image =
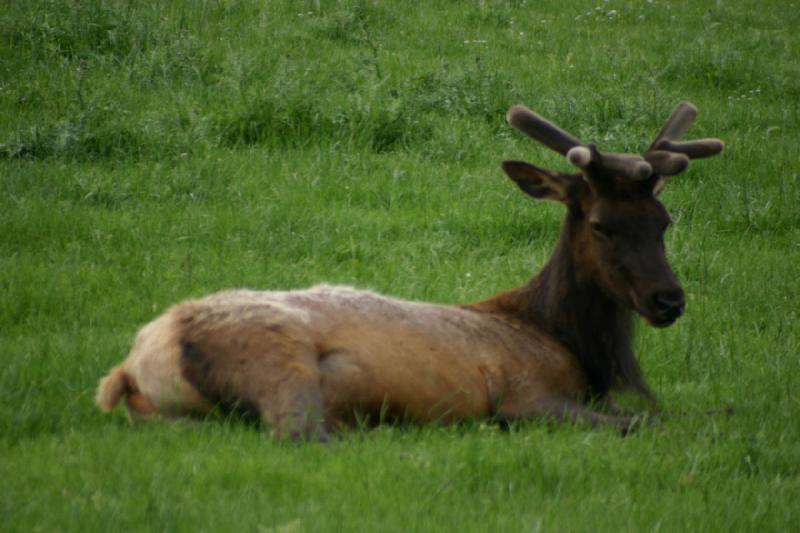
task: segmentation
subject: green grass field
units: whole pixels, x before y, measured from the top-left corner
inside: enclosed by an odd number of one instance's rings
[[[344,2],[36,0],[4,2],[0,23],[0,531],[47,531],[789,531],[800,525],[800,197],[800,11],[794,1],[592,1]],[[504,124],[505,110],[521,102],[610,151],[643,151],[675,104],[684,98],[696,103],[701,113],[687,138],[718,136],[728,143],[723,156],[693,163],[661,196],[676,222],[668,235],[669,257],[687,292],[687,315],[667,331],[638,327],[637,348],[645,373],[670,416],[625,439],[610,431],[535,422],[514,425],[508,431],[478,422],[452,427],[389,427],[345,433],[326,446],[274,442],[261,428],[232,418],[130,426],[121,410],[105,417],[92,405],[96,381],[125,355],[138,328],[176,301],[227,287],[296,288],[324,281],[359,286],[406,298],[452,303],[474,301],[525,282],[546,259],[558,235],[562,206],[528,201],[499,170],[500,160],[511,157],[565,170],[566,163]],[[732,416],[697,414],[726,406],[736,409]]]

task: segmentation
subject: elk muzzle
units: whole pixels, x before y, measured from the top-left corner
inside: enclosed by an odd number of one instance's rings
[[[666,327],[672,324],[683,315],[685,308],[685,302],[684,291],[678,286],[669,289],[654,291],[650,296],[649,306],[652,310],[647,318],[650,323],[657,327]]]
[[[662,246],[636,257],[640,260],[629,263],[630,283],[628,290],[631,306],[639,314],[652,326],[661,328],[670,326],[684,314],[686,305],[685,294],[677,279],[666,262]]]

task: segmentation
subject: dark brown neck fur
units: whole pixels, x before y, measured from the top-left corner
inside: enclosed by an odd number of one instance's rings
[[[581,279],[572,250],[572,227],[569,216],[562,229],[561,237],[551,258],[542,270],[524,286],[498,295],[470,307],[483,311],[503,313],[545,329],[575,355],[584,369],[592,398],[601,399],[612,389],[632,389],[652,398],[632,349],[633,333],[633,315],[631,311],[606,295],[596,283],[589,279]]]

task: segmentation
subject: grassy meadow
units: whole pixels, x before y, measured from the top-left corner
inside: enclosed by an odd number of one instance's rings
[[[788,531],[800,525],[800,169],[800,10],[794,0],[680,0],[292,1],[8,0],[0,15],[0,531]],[[548,258],[564,212],[554,203],[528,201],[502,173],[498,163],[507,157],[565,170],[565,161],[505,125],[505,110],[520,102],[607,150],[642,152],[678,100],[695,102],[701,113],[686,138],[719,137],[728,145],[722,156],[697,162],[670,183],[661,197],[676,220],[666,242],[671,262],[687,292],[687,315],[666,331],[638,326],[637,349],[645,373],[669,416],[625,439],[611,431],[528,422],[507,429],[478,422],[451,427],[386,427],[342,434],[327,446],[277,443],[256,425],[225,418],[131,426],[121,410],[103,416],[92,403],[97,379],[124,357],[139,327],[178,300],[232,287],[293,289],[321,282],[349,284],[411,299],[463,304],[521,284]],[[731,405],[735,414],[698,414]]]

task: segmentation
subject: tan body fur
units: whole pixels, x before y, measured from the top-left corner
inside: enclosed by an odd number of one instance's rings
[[[386,297],[368,291],[326,286],[288,292],[228,291],[179,304],[142,329],[127,360],[119,367],[133,390],[149,400],[144,410],[136,394],[128,394],[128,407],[134,416],[158,413],[170,416],[209,411],[215,400],[238,402],[255,409],[282,434],[316,432],[313,417],[319,417],[327,429],[353,420],[354,412],[422,421],[448,421],[496,415],[508,419],[544,414],[548,397],[581,399],[587,385],[573,356],[544,332],[508,317],[467,308],[405,301]],[[203,376],[193,381],[182,359],[185,345],[202,354],[218,377]],[[99,389],[98,401],[107,411],[121,396],[107,393],[115,381],[107,377]],[[197,381],[209,393],[215,398],[204,398],[197,388]],[[312,394],[319,390],[319,407]],[[115,369],[110,376],[122,375]]]

